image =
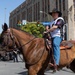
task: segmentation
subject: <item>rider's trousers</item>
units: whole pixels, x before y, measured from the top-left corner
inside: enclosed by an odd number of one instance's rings
[[[60,57],[60,44],[62,40],[62,38],[57,36],[53,38],[52,39],[52,43],[54,56],[55,61],[56,65],[59,65]]]

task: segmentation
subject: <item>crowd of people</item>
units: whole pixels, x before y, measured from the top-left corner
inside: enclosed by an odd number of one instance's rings
[[[18,51],[14,50],[12,52],[8,52],[4,53],[5,54],[0,53],[0,60],[2,61],[6,61],[13,60],[13,62],[18,62],[18,53],[19,55]]]

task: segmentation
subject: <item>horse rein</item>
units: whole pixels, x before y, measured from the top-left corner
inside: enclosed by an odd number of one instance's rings
[[[28,42],[22,45],[20,47],[18,47],[19,50],[21,48],[26,45],[29,44],[31,41],[33,41],[36,37],[33,38],[34,38],[28,41]],[[14,37],[12,39],[15,40],[13,39],[15,37],[13,33],[13,30],[12,30],[12,36],[11,37]],[[14,46],[16,46],[14,45]],[[14,43],[15,44],[15,43]]]
[[[34,40],[35,38],[35,37],[29,41],[21,46],[17,48],[19,48],[19,49],[28,44]]]

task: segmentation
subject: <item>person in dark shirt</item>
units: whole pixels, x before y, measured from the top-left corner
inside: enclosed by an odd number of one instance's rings
[[[18,62],[18,54],[16,50],[14,50],[13,53],[13,58],[14,62]]]

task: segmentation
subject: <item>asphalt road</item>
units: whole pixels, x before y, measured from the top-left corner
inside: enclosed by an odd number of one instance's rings
[[[0,75],[27,75],[27,69],[25,69],[25,66],[23,62],[15,63],[12,62],[14,61],[10,62],[0,62]],[[75,75],[72,71],[65,68],[63,69],[62,70],[58,72],[58,71],[55,73],[50,72],[52,71],[47,71],[46,70],[45,75]]]

